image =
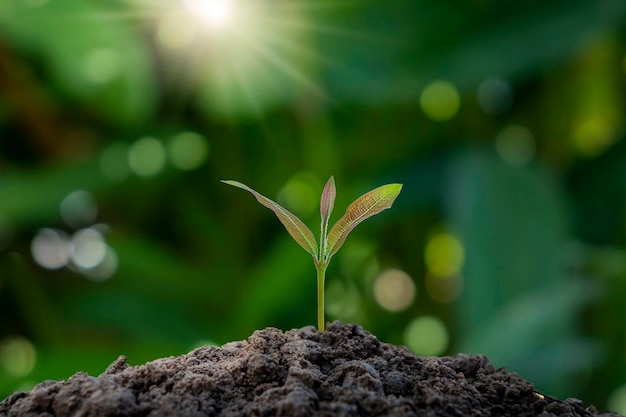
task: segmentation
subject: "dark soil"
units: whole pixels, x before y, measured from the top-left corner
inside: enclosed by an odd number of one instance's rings
[[[44,381],[28,392],[17,392],[0,403],[0,416],[81,416],[150,416],[278,416],[293,417],[316,416],[572,416],[618,416],[610,413],[598,414],[593,407],[585,408],[581,401],[573,399],[562,401],[538,393],[532,384],[505,369],[494,369],[484,355],[462,355],[441,358],[416,356],[403,347],[382,343],[358,326],[335,322],[322,334],[311,327],[283,332],[273,328],[255,332],[247,341],[229,343],[221,347],[202,347],[182,356],[159,359],[140,366],[128,366],[123,355],[97,378],[79,372],[66,381]]]

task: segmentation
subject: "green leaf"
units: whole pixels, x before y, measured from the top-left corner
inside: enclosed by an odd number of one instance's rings
[[[117,125],[121,123],[129,125],[141,126],[151,119],[158,100],[156,72],[151,63],[150,52],[147,44],[131,19],[114,19],[108,17],[120,12],[121,5],[110,2],[87,2],[68,0],[42,1],[35,7],[25,2],[3,0],[0,9],[0,23],[3,38],[12,49],[27,51],[39,60],[42,69],[54,84],[60,97],[70,94],[73,100],[78,100],[88,107],[90,113],[98,113]]]
[[[386,209],[390,208],[402,189],[402,184],[388,184],[377,188],[363,195],[356,200],[347,208],[345,213],[332,228],[328,236],[327,245],[324,255],[326,262],[340,249],[348,235],[357,225],[366,219],[375,215]]]
[[[321,234],[322,246],[320,249],[320,253],[325,253],[325,249],[328,229],[328,223],[333,209],[336,196],[336,189],[333,175],[328,180],[322,192],[320,203],[321,225]]]
[[[246,190],[253,194],[259,203],[273,211],[289,233],[296,242],[316,259],[318,255],[317,242],[312,232],[298,217],[270,199],[262,195],[246,185],[237,181],[231,180],[222,180],[223,183]]]

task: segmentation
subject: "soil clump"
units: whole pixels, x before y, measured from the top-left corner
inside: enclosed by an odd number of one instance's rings
[[[257,331],[245,341],[231,342],[220,347],[204,346],[182,356],[158,359],[139,366],[129,366],[123,355],[96,378],[80,372],[65,381],[44,381],[28,392],[16,392],[0,403],[0,417],[112,417],[116,416],[145,417],[179,416],[200,417],[270,416],[301,417],[317,416],[322,417],[383,416],[405,417],[512,416],[619,416],[612,413],[599,414],[593,407],[585,407],[580,400],[570,399],[562,401],[537,392],[531,383],[504,369],[495,369],[484,355],[459,355],[452,357],[418,357],[404,347],[382,343],[359,326],[333,322],[323,334],[311,326],[285,332],[272,328]]]

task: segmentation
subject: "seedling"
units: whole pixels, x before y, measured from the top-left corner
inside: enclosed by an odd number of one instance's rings
[[[366,193],[349,205],[344,214],[328,231],[329,220],[333,209],[336,193],[334,178],[331,175],[323,190],[320,203],[321,223],[321,230],[319,246],[312,232],[298,217],[270,199],[264,196],[242,183],[231,180],[222,180],[222,182],[248,191],[253,194],[259,203],[273,211],[291,236],[302,248],[312,255],[317,273],[317,315],[319,332],[324,331],[324,297],[325,273],[331,258],[338,251],[345,241],[349,233],[362,221],[391,207],[394,201],[401,191],[402,184],[386,184]]]

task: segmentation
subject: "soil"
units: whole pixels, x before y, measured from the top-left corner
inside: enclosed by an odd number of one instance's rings
[[[418,357],[404,347],[382,343],[359,326],[334,322],[322,333],[310,327],[283,332],[273,328],[257,331],[246,341],[228,343],[221,347],[205,346],[181,356],[158,359],[140,366],[129,366],[123,355],[96,378],[80,372],[65,381],[44,381],[28,392],[16,392],[0,403],[0,417],[29,416],[49,417],[54,416],[106,417],[121,416],[153,417],[170,416],[259,416],[303,417],[308,416],[397,416],[402,417],[433,416],[619,416],[612,413],[598,414],[596,410],[575,399],[562,401],[537,392],[531,383],[504,369],[495,369],[484,355],[462,355],[451,357]]]

